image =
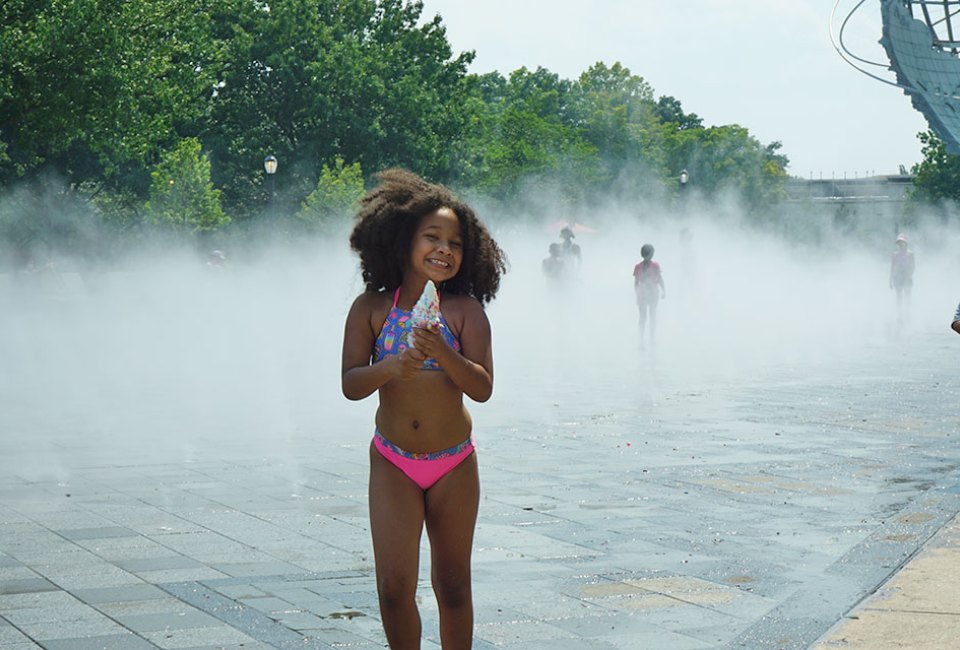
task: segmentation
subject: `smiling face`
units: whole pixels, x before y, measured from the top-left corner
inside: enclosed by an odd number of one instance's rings
[[[441,208],[436,211],[423,216],[413,236],[408,271],[420,274],[437,283],[452,279],[459,272],[463,259],[463,242],[459,221],[455,213],[448,208]]]

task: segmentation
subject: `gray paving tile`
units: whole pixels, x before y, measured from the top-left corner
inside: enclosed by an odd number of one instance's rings
[[[149,650],[156,649],[155,645],[138,636],[130,633],[116,635],[92,637],[46,640],[41,643],[44,650]]]
[[[79,589],[72,591],[77,598],[89,604],[97,604],[158,599],[166,598],[168,594],[151,584],[142,583],[128,586],[85,589]]]
[[[0,583],[13,580],[24,580],[39,579],[39,576],[32,570],[28,567],[21,565],[12,566],[0,567]]]
[[[171,582],[214,580],[227,577],[224,573],[220,572],[201,563],[201,564],[194,568],[178,569],[171,569],[148,571],[142,571],[137,574],[137,577],[145,581],[155,584]]]
[[[41,621],[30,623],[18,623],[18,627],[30,637],[40,643],[51,640],[58,640],[99,636],[114,636],[129,633],[122,626],[102,615],[98,615],[77,619],[61,619],[53,621]]]
[[[117,561],[116,565],[123,569],[132,573],[137,573],[173,569],[196,568],[204,566],[201,563],[194,559],[181,556],[168,556],[166,557],[142,558]]]
[[[144,582],[135,575],[107,563],[97,564],[92,563],[72,566],[37,566],[37,571],[62,588],[70,591],[88,589],[131,586]]]
[[[286,611],[267,614],[281,625],[288,628],[302,633],[303,630],[312,629],[324,625],[324,619],[309,612],[295,611]]]
[[[189,629],[175,629],[144,633],[145,638],[161,649],[178,649],[192,647],[212,646],[217,647],[252,643],[256,640],[241,632],[226,626]]]
[[[77,604],[77,599],[71,594],[62,590],[57,590],[4,595],[0,595],[0,612],[4,612],[22,609],[53,608]]]
[[[587,641],[579,638],[571,639],[555,639],[547,641],[540,641],[520,642],[507,646],[513,650],[584,650],[588,648],[592,650],[619,650],[622,646],[613,645],[601,639],[591,639]],[[667,646],[649,645],[633,645],[632,649],[643,648],[647,650],[667,650]],[[489,649],[505,647],[485,644]],[[480,646],[475,644],[474,648],[478,650]],[[639,643],[640,639],[636,639],[634,643]]]
[[[326,626],[322,626],[322,621],[320,626],[315,629],[302,629],[305,639],[320,641],[328,647],[370,650],[377,648],[385,648],[385,642],[372,639],[352,631]]]
[[[227,597],[241,602],[245,599],[255,599],[268,597],[268,594],[262,590],[250,584],[226,584],[222,585],[218,584],[215,590]]]
[[[244,605],[255,609],[269,615],[285,612],[299,611],[297,607],[289,601],[274,597],[255,597],[253,598],[241,598],[237,600]]]
[[[187,582],[167,584],[163,586],[167,592],[199,610],[214,616],[225,623],[248,634],[257,641],[274,644],[292,643],[302,640],[302,635],[276,623],[272,618],[257,610],[241,605],[198,583]]]
[[[165,594],[166,598],[134,601],[125,601],[99,604],[95,606],[97,610],[112,618],[118,620],[126,616],[132,616],[150,614],[174,614],[192,610],[190,605]]]
[[[5,647],[10,644],[30,642],[30,639],[17,629],[4,622],[0,626],[0,647]]]
[[[219,644],[211,646],[199,646],[188,648],[183,648],[179,650],[276,650],[278,646],[275,646],[263,643],[246,641],[246,642],[230,644]],[[308,648],[307,650],[313,650]],[[377,647],[382,648],[382,646]]]
[[[0,595],[31,593],[50,591],[58,591],[59,587],[42,578],[26,579],[0,580]]]
[[[163,630],[175,630],[206,627],[219,627],[223,624],[214,617],[191,608],[176,612],[151,614],[123,615],[115,615],[114,618],[132,631],[141,634]]]
[[[124,561],[160,558],[175,555],[168,548],[147,537],[132,537],[103,538],[88,540],[76,540],[77,546],[107,561],[118,564]]]
[[[119,537],[132,537],[140,535],[137,532],[124,527],[114,526],[103,526],[105,527],[72,529],[58,530],[57,533],[70,540],[86,540]]]
[[[248,563],[217,563],[210,565],[215,569],[227,575],[235,577],[246,577],[269,576],[302,572],[303,568],[295,565],[284,562],[252,562]]]
[[[102,619],[103,617],[95,610],[75,599],[70,600],[59,603],[33,607],[22,607],[14,609],[6,609],[3,614],[4,618],[14,625],[23,626],[39,623],[55,622],[59,620]]]
[[[503,624],[482,622],[475,626],[475,635],[477,639],[490,643],[496,646],[505,646],[510,647],[517,643],[528,641],[570,642],[576,640],[583,642],[582,637],[572,634],[544,621],[518,621]]]
[[[0,553],[0,566],[5,568],[22,566],[22,563],[12,557]]]

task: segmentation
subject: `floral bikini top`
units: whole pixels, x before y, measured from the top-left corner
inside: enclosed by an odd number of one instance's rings
[[[375,362],[383,359],[388,356],[400,354],[410,346],[409,338],[413,329],[411,322],[412,312],[398,308],[397,303],[400,293],[399,287],[395,294],[392,307],[385,320],[375,343],[373,357]],[[445,340],[454,350],[459,352],[461,348],[459,340],[450,330],[441,312],[440,319],[441,333]],[[422,370],[443,370],[435,359],[429,358],[423,361]]]

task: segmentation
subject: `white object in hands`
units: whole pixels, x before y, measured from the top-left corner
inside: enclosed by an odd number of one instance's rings
[[[440,317],[439,298],[436,287],[432,281],[428,280],[425,284],[424,288],[417,302],[414,306],[411,313],[411,324],[413,328],[420,328],[427,329],[440,326]],[[411,331],[411,343],[415,346],[415,335]]]

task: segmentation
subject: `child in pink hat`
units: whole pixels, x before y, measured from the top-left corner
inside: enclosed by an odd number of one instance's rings
[[[903,320],[906,303],[909,301],[915,267],[914,253],[908,247],[907,237],[903,234],[899,234],[895,241],[896,250],[892,253],[889,280],[889,286],[896,291],[898,315],[898,320]]]

